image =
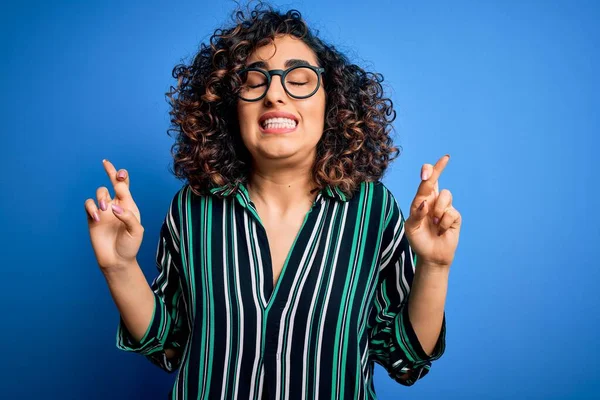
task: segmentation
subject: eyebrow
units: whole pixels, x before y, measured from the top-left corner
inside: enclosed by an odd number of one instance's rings
[[[311,66],[311,65],[308,61],[301,59],[288,59],[290,60],[286,60],[284,64],[285,68],[290,68],[298,66]],[[263,61],[256,61],[246,66],[246,68],[261,68],[266,69],[267,67],[266,63]]]

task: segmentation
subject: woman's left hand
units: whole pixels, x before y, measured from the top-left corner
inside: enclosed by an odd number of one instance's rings
[[[439,177],[449,161],[450,155],[445,155],[433,166],[424,163],[421,173],[421,182],[410,208],[410,214],[405,223],[405,232],[413,251],[417,254],[417,258],[427,265],[436,266],[442,268],[449,268],[452,263],[458,243],[461,224],[461,215],[452,205],[452,193],[444,188],[440,193],[438,182]]]

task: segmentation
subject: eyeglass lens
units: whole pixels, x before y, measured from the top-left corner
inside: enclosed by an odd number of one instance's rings
[[[284,81],[282,82],[285,88],[292,96],[299,97],[307,96],[313,93],[317,87],[318,83],[318,74],[312,69],[304,67],[300,67],[292,70],[287,74]],[[257,71],[248,71],[242,74],[242,85],[240,95],[243,99],[250,100],[258,99],[268,90],[267,85],[268,81],[267,77],[264,73]],[[274,77],[271,81],[273,84]]]

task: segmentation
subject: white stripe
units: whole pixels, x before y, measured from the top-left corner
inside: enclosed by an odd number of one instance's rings
[[[321,354],[321,346],[323,339],[323,328],[324,324],[322,323],[324,318],[327,313],[327,308],[329,301],[331,293],[332,285],[330,285],[327,293],[325,301],[324,312],[320,314],[319,323],[321,327],[319,331],[319,338],[317,342],[318,345],[315,354],[316,360],[320,360]],[[333,281],[335,277],[335,273],[337,265],[337,261],[340,249],[340,242],[341,242],[345,232],[345,225],[348,209],[348,201],[344,205],[343,217],[340,230],[341,233],[338,239],[338,246],[336,250],[335,257],[332,263],[332,268],[331,281]],[[319,394],[318,389],[320,386],[320,369],[317,369],[315,379],[315,386],[317,389],[317,393],[315,399],[318,399]]]
[[[317,297],[321,288],[321,281],[325,268],[325,261],[328,257],[323,257],[319,270],[319,273],[317,277],[317,286],[314,291],[309,310],[314,310]],[[303,371],[308,372],[307,360],[308,354],[307,350],[309,345],[309,334],[310,330],[308,327],[314,326],[312,320],[308,320],[305,336],[303,350]],[[324,250],[324,254],[328,254],[331,235],[338,207],[339,207],[337,202],[335,202],[332,210],[331,217],[326,239],[326,245]],[[305,399],[310,398],[306,392],[306,385],[307,375],[305,372],[302,376],[302,394],[300,398]]]
[[[231,312],[229,304],[229,296],[228,273],[227,269],[228,265],[227,260],[227,221],[228,207],[229,203],[228,199],[224,199],[223,204],[223,226],[222,224],[223,234],[222,240],[223,248],[223,262],[224,284],[224,302],[226,309],[227,320],[226,331],[226,342],[224,354],[224,365],[222,386],[221,399],[225,400],[225,394],[226,390],[228,361],[227,357],[230,351],[230,346],[231,328],[230,324]]]
[[[211,283],[208,279],[208,269],[212,267],[212,263],[208,257],[211,251],[207,247],[209,235],[202,235],[201,246],[203,268],[202,269],[202,279],[204,283],[204,295],[206,298],[203,314],[206,319],[206,330],[207,334],[204,340],[204,352],[202,386],[201,393],[201,397],[204,397],[205,392],[207,385],[207,378],[209,361],[208,359],[210,346],[210,342],[215,339],[210,335],[211,327],[211,322],[210,315],[212,307],[209,288]],[[207,227],[208,223],[208,211],[211,205],[212,199],[207,197],[204,203],[204,208],[202,211],[203,222],[202,226]]]
[[[259,292],[262,302],[262,306],[261,310],[267,307],[267,300],[264,294],[264,283],[265,279],[263,270],[264,266],[262,261],[262,257],[261,248],[256,231],[256,225],[254,222],[253,227],[254,243],[254,247],[257,253],[258,266],[259,280],[259,288],[260,288]],[[252,262],[253,262],[251,255],[251,250],[249,247],[248,250],[250,257],[251,268],[253,266]],[[251,275],[254,277],[254,274]]]
[[[395,368],[401,363],[403,362],[403,359],[400,359],[398,360],[392,364],[392,367]]]
[[[393,240],[384,252],[384,254],[388,255],[388,249],[393,245],[393,249],[391,254],[390,255],[394,253],[401,242],[404,234],[404,224],[402,224],[402,219],[398,217],[395,228],[394,229],[393,237],[396,237],[396,234],[400,228],[401,224],[402,226],[402,230],[400,234],[398,236],[397,240]],[[388,258],[383,262],[382,263],[379,269],[382,270],[388,265],[391,260],[391,257]],[[382,254],[382,260],[385,258]]]
[[[405,291],[408,293],[410,286],[406,280],[406,277],[404,273],[405,259],[405,252],[402,252],[401,257],[401,263],[399,262],[396,263],[396,272],[397,276],[396,283],[396,288],[399,295],[400,301],[401,303],[404,302],[405,297],[404,296]],[[402,290],[401,283],[403,284],[404,290]],[[402,272],[400,269],[402,266]]]
[[[180,249],[180,253],[185,254],[187,263],[182,265],[182,269],[185,269],[187,278],[189,279],[188,284],[190,300],[191,313],[188,308],[188,319],[190,322],[190,327],[194,326],[192,320],[195,316],[196,303],[195,292],[192,288],[192,285],[190,273],[189,251],[187,249],[187,238],[188,220],[186,204],[189,199],[188,195],[189,193],[189,185],[182,195],[182,202],[180,210],[180,213],[182,217],[180,222],[182,236],[181,239],[186,239],[185,243],[180,241],[181,248]],[[184,377],[188,376],[189,366],[187,362],[187,358],[188,354],[186,354],[186,361],[181,369]],[[187,398],[187,388],[188,390],[187,382],[183,382],[182,389],[182,394],[184,399]],[[187,340],[191,340],[190,336]]]
[[[364,227],[367,203],[364,199],[361,205],[362,207],[360,211],[360,223],[359,234],[357,238],[357,243],[362,243],[362,236],[366,234]],[[360,249],[358,247],[353,260],[349,260],[352,262],[351,269],[352,267],[351,278],[349,284],[350,288],[354,286],[355,277],[358,261],[360,257]],[[340,345],[338,351],[338,356],[336,380],[336,385],[339,384],[341,372],[344,366],[341,366],[343,349],[343,340],[340,340]],[[344,300],[343,310],[344,310],[342,321],[341,330],[342,334],[345,331],[346,321],[348,313],[350,297],[349,291]],[[336,400],[340,394],[339,390],[336,394]],[[368,194],[366,191],[365,195],[365,199],[367,198]]]
[[[172,213],[172,209],[170,208],[168,212],[168,215],[170,227],[168,225],[166,230],[168,231],[165,233],[171,236],[171,241],[173,242],[173,245],[176,251],[179,252],[179,245],[180,239],[178,230]],[[174,232],[174,233],[176,237],[174,238],[172,237],[170,232]]]
[[[237,358],[240,362],[239,362],[235,372],[236,379],[235,380],[236,383],[234,388],[234,392],[232,398],[236,399],[239,397],[238,394],[240,378],[241,367],[241,360],[243,359],[244,327],[244,319],[243,304],[241,294],[238,298],[238,302],[240,309],[240,321],[239,325],[240,329],[240,335],[239,340],[240,346],[240,350]],[[241,293],[240,286],[239,265],[238,256],[237,252],[234,252],[234,275],[237,274],[236,285],[236,295]],[[238,248],[237,239],[237,229],[233,229],[233,248],[236,249]],[[232,210],[233,220],[233,226],[237,227],[235,219],[235,214]],[[244,219],[247,220],[247,216],[245,213]]]
[[[246,242],[248,246],[248,251],[250,255],[249,259],[250,265],[250,275],[252,283],[252,290],[254,302],[254,308],[257,314],[257,330],[255,334],[256,339],[255,346],[255,354],[251,378],[250,394],[255,394],[255,384],[260,372],[260,362],[262,350],[261,346],[262,332],[262,321],[263,315],[259,297],[257,290],[256,278],[254,273],[255,269],[253,258],[251,255],[251,241],[247,221],[247,213],[245,213],[245,219],[244,224],[246,236]],[[256,239],[256,221],[252,220],[251,224],[253,235]],[[263,293],[262,286],[258,292]],[[257,249],[259,243],[255,243]],[[258,258],[260,261],[260,256]]]
[[[311,233],[310,239],[307,244],[299,265],[304,267],[298,268],[292,288],[296,288],[298,279],[302,276],[300,284],[296,291],[296,297],[291,314],[289,329],[285,330],[293,334],[296,315],[300,297],[304,286],[307,279],[317,253],[317,249],[315,248],[308,263],[304,264],[309,253],[312,243],[319,244],[323,230],[319,228],[324,217],[325,207],[320,207],[320,211]],[[292,340],[289,340],[285,350],[285,354],[286,366],[291,366],[291,349]],[[290,376],[290,367],[287,367],[285,377],[286,386],[285,389],[285,399],[289,398]],[[284,329],[280,329],[278,345],[279,355],[282,351]],[[285,316],[291,305],[288,301],[282,313],[280,326],[284,326]],[[281,362],[276,364],[278,371],[277,376],[280,376],[279,369],[280,371]],[[318,239],[314,239],[318,232]],[[279,397],[279,390],[277,394]]]
[[[258,392],[261,399],[262,399],[263,395],[264,381],[265,373],[264,364],[261,364],[260,369],[260,375],[259,388],[259,392]]]

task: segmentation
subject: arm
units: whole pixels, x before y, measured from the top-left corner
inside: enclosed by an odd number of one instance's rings
[[[182,350],[187,342],[190,330],[190,323],[180,281],[182,266],[179,238],[180,227],[179,216],[179,203],[182,197],[180,191],[172,200],[171,205],[162,225],[156,253],[156,263],[158,274],[150,286],[146,285],[142,291],[141,281],[145,279],[138,265],[139,272],[122,279],[115,287],[117,291],[132,291],[132,293],[116,297],[125,299],[117,305],[121,313],[117,334],[117,347],[122,350],[139,353],[145,356],[156,365],[168,372],[174,372],[180,365]],[[127,302],[134,297],[136,301]]]
[[[372,310],[369,319],[370,355],[372,359],[382,365],[392,378],[403,385],[409,386],[425,376],[429,371],[433,361],[441,357],[445,349],[445,315],[442,307],[440,322],[427,320],[432,315],[436,318],[440,315],[433,312],[428,304],[435,304],[435,301],[422,303],[423,297],[430,295],[430,291],[438,289],[425,268],[420,272],[421,266],[412,250],[404,231],[404,218],[395,200],[389,191],[385,190],[384,220],[381,234],[378,281]],[[436,293],[435,297],[439,299],[440,293]],[[418,323],[413,326],[413,319]]]
[[[135,265],[128,267],[116,270],[107,271],[104,275],[109,287],[109,290],[126,328],[130,333],[135,342],[139,343],[149,329],[154,312],[154,295],[136,259]],[[164,349],[168,359],[172,359],[176,354],[175,349]]]
[[[108,284],[110,292],[126,327],[135,341],[139,342],[142,338],[150,325],[154,311],[154,296],[139,265],[136,260],[134,265],[116,269],[112,269],[104,273],[105,278]]]
[[[417,258],[416,269],[408,302],[410,321],[425,353],[429,356],[431,355],[437,342],[442,326],[448,283],[449,273],[449,269],[444,270],[424,264]]]

